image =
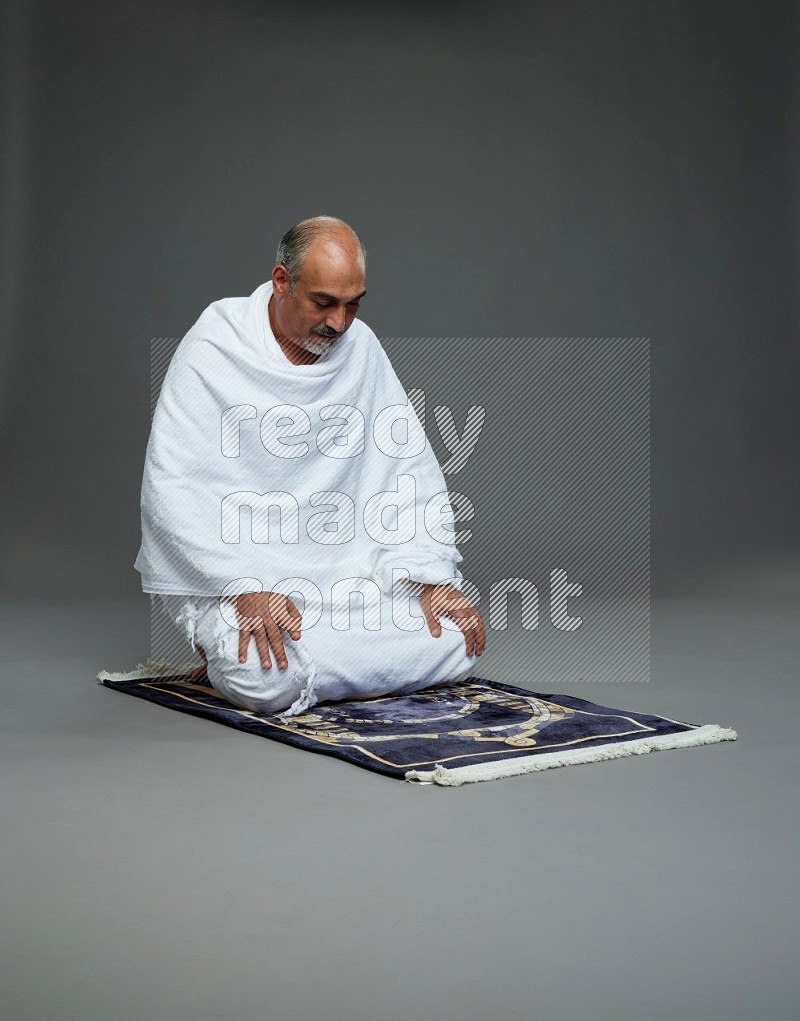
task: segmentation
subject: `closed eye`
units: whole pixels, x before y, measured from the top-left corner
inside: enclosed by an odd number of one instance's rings
[[[313,301],[316,307],[321,310],[331,307],[331,303],[329,302]],[[357,299],[348,303],[348,308],[358,309],[360,305],[360,299]]]

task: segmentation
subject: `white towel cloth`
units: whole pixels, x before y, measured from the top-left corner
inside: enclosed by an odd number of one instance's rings
[[[411,632],[396,628],[391,621],[391,599],[384,588],[382,595],[382,617],[380,630],[369,630],[370,616],[353,613],[349,630],[335,630],[326,617],[304,631],[297,642],[281,631],[288,667],[280,670],[270,649],[271,668],[262,667],[254,639],[250,639],[246,663],[238,662],[239,631],[231,626],[229,614],[222,615],[217,598],[170,595],[157,596],[169,617],[194,647],[201,646],[206,657],[209,681],[219,694],[237,706],[258,713],[284,712],[287,716],[300,714],[319,702],[369,698],[389,694],[410,693],[439,683],[457,683],[473,674],[476,656],[467,656],[464,635],[453,622],[443,618],[441,635],[434,639],[423,620],[418,595],[410,594],[406,604],[422,623],[419,630]]]
[[[398,581],[463,584],[445,480],[414,410],[375,334],[358,318],[328,353],[309,365],[291,364],[272,335],[267,311],[273,284],[268,280],[246,298],[225,298],[210,305],[178,346],[162,387],[148,444],[141,499],[142,543],[135,563],[145,592],[185,597],[167,602],[173,620],[190,621],[189,641],[202,629],[220,668],[209,666],[212,683],[222,686],[238,672],[247,682],[237,693],[241,701],[300,711],[320,699],[359,697],[417,688],[467,675],[476,658],[466,656],[464,638],[453,622],[443,621],[443,634],[435,640],[421,615],[418,586]],[[283,632],[290,668],[262,670],[253,642],[243,671],[235,656],[236,631],[220,612],[219,597],[259,590],[290,594],[304,614],[302,638],[296,643]],[[351,590],[361,590],[372,612],[347,616]],[[400,627],[391,611],[400,605]]]

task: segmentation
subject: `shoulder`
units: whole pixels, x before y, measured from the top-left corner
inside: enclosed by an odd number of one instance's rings
[[[238,324],[248,305],[249,297],[227,297],[215,300],[204,309],[189,332],[222,327]]]
[[[183,337],[175,352],[176,358],[184,359],[211,347],[215,347],[233,332],[239,332],[242,317],[247,307],[248,297],[228,297],[215,300],[205,308]]]

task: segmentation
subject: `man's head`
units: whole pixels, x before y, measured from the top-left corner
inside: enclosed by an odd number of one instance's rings
[[[273,333],[290,360],[298,364],[314,361],[318,355],[332,348],[352,323],[364,294],[366,259],[364,248],[354,231],[346,223],[333,217],[319,216],[299,222],[285,234],[278,248],[277,263],[272,273],[273,293],[269,310]]]

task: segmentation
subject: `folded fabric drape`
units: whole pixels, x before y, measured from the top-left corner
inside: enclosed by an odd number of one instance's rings
[[[421,582],[463,585],[446,483],[417,415],[375,334],[357,319],[335,346],[311,365],[293,365],[270,331],[268,306],[273,284],[266,282],[249,297],[213,302],[183,339],[169,367],[157,405],[147,451],[141,497],[142,541],[136,561],[144,591],[166,597],[165,608],[191,644],[205,647],[210,682],[230,702],[251,710],[302,712],[319,701],[366,697],[418,688],[467,676],[475,664],[455,623],[444,620],[440,637],[430,635],[420,604]],[[238,619],[228,596],[253,591],[278,591],[292,597],[304,614],[301,640],[282,635],[289,667],[263,669],[252,637],[246,663],[238,662]]]
[[[142,541],[135,563],[145,592],[217,596],[249,591],[298,591],[297,578],[311,582],[330,606],[344,593],[347,579],[370,579],[379,584],[397,567],[414,582],[448,583],[462,588],[461,557],[453,541],[454,521],[444,478],[418,418],[376,335],[358,318],[330,351],[310,365],[291,364],[272,335],[267,311],[273,284],[268,280],[247,297],[223,299],[210,304],[180,343],[164,380],[149,439],[141,495]]]

